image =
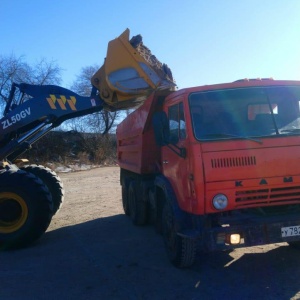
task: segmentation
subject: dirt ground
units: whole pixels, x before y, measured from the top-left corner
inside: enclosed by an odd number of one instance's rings
[[[300,299],[300,252],[290,248],[285,243],[266,246],[240,249],[229,253],[216,253],[198,257],[197,263],[190,269],[179,270],[173,267],[168,261],[161,236],[155,233],[152,227],[135,227],[123,213],[121,203],[121,190],[119,184],[119,167],[107,167],[86,171],[60,174],[66,190],[64,205],[54,218],[48,230],[39,241],[30,247],[16,251],[0,253],[0,300],[47,299],[194,299]]]

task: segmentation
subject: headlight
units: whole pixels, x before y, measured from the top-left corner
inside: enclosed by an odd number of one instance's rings
[[[213,201],[212,199],[213,205],[216,209],[221,210],[226,208],[228,204],[228,200],[226,196],[223,194],[216,194],[218,195],[214,196]]]

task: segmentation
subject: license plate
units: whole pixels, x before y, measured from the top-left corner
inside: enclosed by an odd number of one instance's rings
[[[296,226],[282,227],[281,229],[281,233],[282,237],[286,237],[299,236],[300,234],[300,225]]]

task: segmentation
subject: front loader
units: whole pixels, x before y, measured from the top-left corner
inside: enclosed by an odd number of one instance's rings
[[[37,165],[29,165],[19,168],[16,164],[22,154],[30,148],[32,144],[66,120],[77,117],[98,112],[104,109],[113,111],[132,108],[143,102],[150,93],[157,89],[173,90],[175,86],[170,69],[165,64],[161,64],[151,53],[149,49],[143,45],[141,35],[136,36],[129,40],[129,30],[127,29],[117,38],[109,42],[106,59],[102,67],[94,75],[91,79],[92,87],[90,96],[85,97],[60,86],[50,85],[41,86],[22,83],[13,83],[4,112],[4,116],[0,121],[0,249],[8,249],[22,247],[28,245],[39,238],[47,229],[53,216],[60,207],[64,196],[63,186],[60,179],[56,173],[45,167]]]

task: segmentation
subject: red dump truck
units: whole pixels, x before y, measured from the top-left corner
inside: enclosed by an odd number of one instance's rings
[[[197,249],[202,252],[276,243],[285,242],[292,246],[300,249],[300,82],[292,81],[278,81],[270,79],[256,79],[254,80],[240,80],[226,84],[211,85],[189,88],[171,92],[157,91],[151,94],[143,104],[126,118],[117,128],[118,160],[121,170],[120,178],[124,211],[137,226],[152,222],[157,231],[162,233],[169,259],[176,267],[188,267],[194,263]]]

